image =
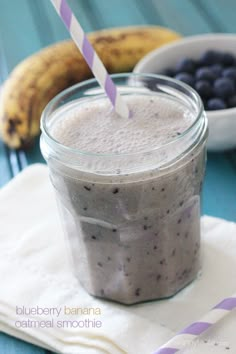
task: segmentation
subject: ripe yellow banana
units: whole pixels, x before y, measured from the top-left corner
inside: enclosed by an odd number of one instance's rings
[[[32,143],[34,137],[39,134],[40,126],[40,116],[44,108],[51,98],[64,89],[80,81],[90,78],[92,74],[79,51],[72,41],[68,40],[50,46],[40,51],[18,64],[4,84],[0,100],[0,133],[5,143],[12,148],[23,148]],[[131,71],[137,62],[146,54],[150,51],[164,44],[177,39],[180,37],[177,33],[165,28],[153,26],[144,27],[130,27],[109,29],[96,32],[89,34],[89,38],[110,73]]]

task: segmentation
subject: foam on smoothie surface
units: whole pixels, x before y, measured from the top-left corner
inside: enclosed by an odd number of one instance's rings
[[[123,118],[117,115],[112,109],[110,103],[107,99],[100,99],[73,105],[73,109],[69,109],[55,120],[51,128],[51,135],[58,141],[66,146],[83,151],[97,153],[123,153],[144,152],[158,147],[169,142],[179,135],[191,126],[194,120],[194,115],[186,107],[171,99],[162,96],[138,95],[129,95],[124,97],[132,111],[132,118]]]

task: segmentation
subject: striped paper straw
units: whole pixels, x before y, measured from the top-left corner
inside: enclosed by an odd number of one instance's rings
[[[123,117],[129,117],[130,115],[128,107],[118,92],[117,88],[114,83],[103,64],[101,60],[98,56],[88,39],[86,35],[78,21],[73,13],[66,0],[51,0],[58,14],[64,23],[68,30],[75,43],[79,49],[94,75],[101,86],[105,91],[113,106],[116,112]]]
[[[206,314],[202,319],[197,322],[193,323],[180,332],[175,335],[172,339],[162,346],[156,351],[152,354],[172,354],[176,353],[180,350],[183,349],[190,343],[203,333],[222,319],[227,316],[228,313],[236,308],[236,293],[231,297],[227,298],[223,300]]]

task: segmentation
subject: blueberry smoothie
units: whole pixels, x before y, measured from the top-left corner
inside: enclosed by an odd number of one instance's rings
[[[200,194],[205,168],[205,139],[186,151],[186,141],[176,144],[180,137],[185,136],[196,118],[191,109],[177,100],[161,94],[134,94],[124,97],[132,112],[132,118],[128,119],[120,117],[111,109],[110,104],[106,98],[91,99],[67,104],[54,113],[48,128],[53,139],[75,153],[79,152],[87,162],[86,169],[69,160],[63,164],[56,158],[47,158],[50,170],[50,177],[56,191],[59,206],[72,255],[76,275],[85,289],[93,295],[127,304],[172,296],[195,278],[199,268],[200,232]],[[134,160],[138,160],[138,165],[133,165]],[[95,156],[103,156],[100,160]]]

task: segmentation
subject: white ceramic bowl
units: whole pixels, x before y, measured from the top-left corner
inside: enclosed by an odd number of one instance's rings
[[[194,59],[199,58],[202,53],[208,49],[211,49],[223,51],[228,51],[236,55],[236,34],[204,34],[202,35],[192,36],[181,39],[151,52],[147,55],[138,63],[134,69],[134,72],[139,73],[152,73],[161,74],[167,67],[174,67],[177,61],[182,58],[187,57]],[[209,129],[208,150],[213,151],[220,151],[235,148],[236,146],[236,108],[213,111],[207,111],[207,115],[209,123]]]

